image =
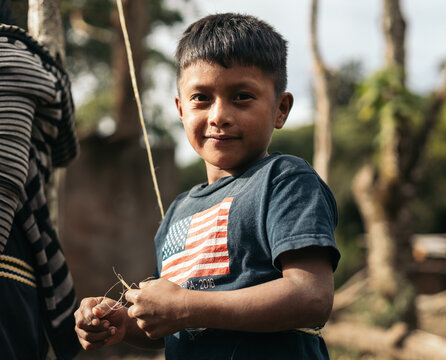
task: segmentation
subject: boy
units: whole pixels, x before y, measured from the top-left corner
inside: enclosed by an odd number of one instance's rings
[[[286,42],[267,24],[251,16],[231,14],[217,14],[200,19],[186,30],[177,48],[178,86],[176,105],[190,143],[206,164],[208,183],[195,186],[188,192],[180,195],[170,207],[155,237],[158,279],[141,283],[139,289],[127,291],[126,298],[133,306],[110,312],[113,300],[101,298],[84,299],[76,315],[76,330],[83,348],[92,349],[123,340],[133,345],[147,347],[165,345],[166,359],[328,359],[327,349],[317,330],[330,316],[333,294],[333,273],[339,258],[333,234],[337,219],[335,200],[328,188],[306,162],[298,158],[276,154],[268,155],[267,150],[274,128],[282,128],[293,103],[292,95],[286,92]]]

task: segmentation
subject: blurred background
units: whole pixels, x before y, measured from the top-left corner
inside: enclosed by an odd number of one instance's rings
[[[349,0],[327,1],[305,0],[123,0],[139,88],[142,95],[144,118],[149,133],[164,209],[179,194],[195,184],[206,181],[204,166],[187,143],[173,103],[176,90],[173,57],[177,41],[188,24],[204,15],[220,12],[238,12],[252,14],[272,24],[289,41],[288,90],[295,96],[295,104],[285,127],[274,135],[270,150],[297,155],[309,161],[331,187],[338,202],[340,221],[335,235],[343,256],[335,275],[336,296],[332,316],[324,331],[332,359],[445,359],[446,349],[446,158],[445,65],[446,2],[439,0]],[[61,241],[73,275],[78,298],[104,295],[117,281],[113,268],[129,283],[137,283],[154,272],[153,238],[161,220],[143,142],[116,5],[112,0],[54,0],[45,2],[61,13],[64,40],[65,66],[71,76],[81,154],[63,174],[58,196],[59,209],[57,217]],[[79,359],[163,359],[162,352],[143,353],[122,345],[79,355]],[[29,0],[10,0],[16,24],[27,29]],[[118,299],[121,287],[117,285],[110,294]]]

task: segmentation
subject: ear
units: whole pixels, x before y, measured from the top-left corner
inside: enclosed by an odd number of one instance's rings
[[[181,101],[178,95],[176,96],[175,97],[175,104],[177,108],[179,115],[180,120],[183,121],[183,114],[182,110]]]
[[[277,129],[281,129],[284,125],[291,109],[293,104],[293,96],[291,93],[285,92],[280,95],[280,96],[278,100],[278,105],[276,111],[275,128]]]

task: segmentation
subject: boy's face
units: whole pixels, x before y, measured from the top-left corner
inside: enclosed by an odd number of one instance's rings
[[[239,173],[267,155],[267,150],[274,129],[283,127],[293,101],[292,94],[284,93],[276,98],[273,79],[257,67],[235,65],[230,68],[225,68],[220,65],[203,61],[197,61],[184,69],[178,82],[179,94],[175,99],[177,107],[189,141],[195,150],[206,163],[207,173],[210,184],[222,177]]]

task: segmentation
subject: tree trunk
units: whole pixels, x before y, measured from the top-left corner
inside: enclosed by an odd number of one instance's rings
[[[385,41],[385,55],[386,65],[390,67],[400,67],[402,79],[404,84],[405,74],[405,36],[406,24],[401,9],[399,0],[383,0],[383,5],[384,9],[382,19],[382,25]]]
[[[62,19],[59,0],[29,0],[28,15],[28,31],[39,43],[45,45],[49,50],[51,55],[59,62],[61,66],[65,66],[65,46],[64,31],[62,23]],[[55,169],[52,174],[49,182],[46,187],[46,195],[51,218],[55,229],[58,231],[59,226],[59,216],[58,195],[60,187],[63,182],[64,173],[64,169]]]
[[[386,296],[395,297],[398,291],[398,277],[395,271],[395,245],[393,237],[389,230],[390,226],[386,217],[386,213],[379,201],[376,195],[376,190],[374,182],[374,169],[370,166],[364,166],[355,177],[352,190],[363,218],[366,233],[367,253],[367,258],[369,281],[372,289]]]
[[[135,100],[131,80],[124,41],[119,20],[116,13],[113,22],[115,28],[116,40],[113,47],[113,57],[112,61],[115,95],[114,94],[115,106],[115,113],[117,127],[113,139],[137,139],[141,134],[140,124],[138,118],[138,111]],[[148,19],[144,0],[122,0],[125,15],[127,28],[131,45],[134,63],[136,79],[141,94],[143,85],[142,76],[142,68],[144,57],[144,38],[148,24]]]
[[[392,315],[386,310],[379,310],[375,315],[375,320],[390,315],[389,322],[404,321],[412,328],[417,326],[417,318],[415,308],[415,293],[409,279],[408,265],[412,262],[409,227],[411,219],[408,210],[408,204],[415,185],[403,174],[411,170],[404,169],[405,159],[414,145],[410,132],[409,121],[406,116],[397,112],[390,114],[381,114],[380,123],[380,145],[377,156],[378,161],[376,166],[366,165],[358,172],[353,182],[353,192],[366,229],[367,259],[370,285],[377,297],[385,302],[392,310]],[[405,74],[405,22],[399,4],[399,0],[383,0],[383,13],[382,22],[385,41],[385,51],[386,67],[398,70],[403,91]],[[399,95],[390,93],[388,101],[392,101],[392,96]],[[416,152],[422,151],[419,147]]]
[[[28,21],[28,31],[38,42],[47,46],[52,56],[56,59],[63,65],[65,64],[65,47],[64,32],[60,8],[60,0],[29,0]]]
[[[313,166],[324,181],[328,183],[329,179],[329,169],[332,153],[332,135],[331,128],[333,117],[333,103],[332,80],[333,76],[327,68],[324,63],[321,56],[318,44],[317,28],[318,10],[318,0],[312,0],[311,5],[311,21],[310,25],[311,49],[314,65],[313,64],[314,78],[314,87],[316,107],[314,142],[314,149]]]

